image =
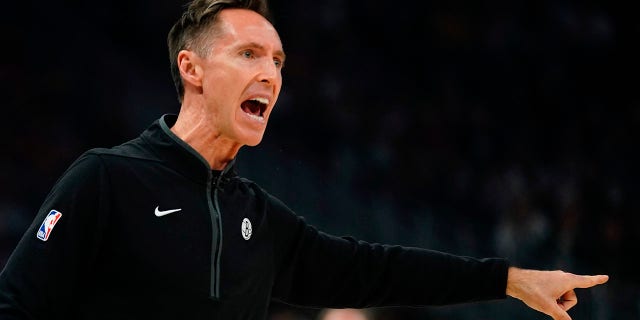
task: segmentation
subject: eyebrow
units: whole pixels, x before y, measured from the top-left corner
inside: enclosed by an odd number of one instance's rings
[[[258,43],[254,42],[251,42],[246,46],[256,48],[261,50],[265,50],[265,47],[262,45]],[[283,61],[286,60],[286,55],[283,50],[276,50],[275,53],[275,55],[277,55],[281,57]]]

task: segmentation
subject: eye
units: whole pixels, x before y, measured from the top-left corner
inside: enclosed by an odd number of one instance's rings
[[[284,63],[282,60],[278,59],[274,59],[274,65],[278,68],[282,68]]]
[[[242,53],[241,53],[244,58],[246,58],[250,59],[254,57],[254,54],[252,50],[244,50],[246,51],[242,51]]]

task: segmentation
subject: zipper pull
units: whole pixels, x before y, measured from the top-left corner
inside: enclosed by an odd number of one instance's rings
[[[215,177],[213,182],[214,184],[214,189],[223,190],[224,184],[224,180],[222,171],[220,174]]]

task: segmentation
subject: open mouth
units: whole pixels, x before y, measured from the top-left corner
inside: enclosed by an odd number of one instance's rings
[[[254,118],[259,119],[263,119],[265,111],[268,105],[268,99],[259,97],[244,101],[241,105],[242,110],[249,115]]]

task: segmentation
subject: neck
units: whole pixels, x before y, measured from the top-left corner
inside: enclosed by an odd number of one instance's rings
[[[194,108],[187,108],[183,105],[179,114],[176,122],[171,131],[197,151],[208,163],[213,170],[221,170],[225,168],[227,164],[235,158],[242,145],[234,141],[220,135],[220,131],[211,124],[206,115],[191,111]]]

